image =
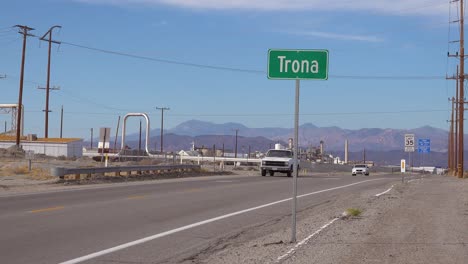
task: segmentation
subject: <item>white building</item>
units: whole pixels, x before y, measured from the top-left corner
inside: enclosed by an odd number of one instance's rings
[[[35,154],[44,154],[48,156],[58,157],[63,156],[68,158],[75,157],[83,157],[83,139],[75,138],[35,138],[31,140],[26,140],[22,139],[20,142],[20,145],[24,151],[31,151]],[[0,136],[0,148],[8,148],[16,145],[15,137],[9,136]]]

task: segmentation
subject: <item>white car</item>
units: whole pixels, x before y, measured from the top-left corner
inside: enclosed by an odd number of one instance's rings
[[[369,171],[369,167],[367,165],[363,164],[357,164],[353,166],[352,171],[352,176],[356,176],[358,174],[362,174],[366,176],[369,176],[370,172]]]

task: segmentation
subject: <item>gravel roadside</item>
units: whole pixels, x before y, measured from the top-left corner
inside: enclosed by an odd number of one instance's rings
[[[426,263],[467,263],[468,257],[468,182],[444,176],[432,176],[401,185],[397,185],[388,193],[378,198],[368,200],[361,217],[337,222],[296,253],[293,257],[282,263]]]
[[[207,251],[191,263],[297,263],[301,264],[316,263],[422,263],[467,263],[468,255],[468,181],[456,179],[452,177],[432,175],[421,179],[413,180],[404,184],[395,184],[390,191],[376,198],[377,190],[369,190],[343,198],[298,214],[297,233],[298,243],[293,244],[288,242],[290,238],[289,219],[280,219],[274,225],[262,227],[263,231],[259,231],[257,227],[253,227],[223,246],[221,250]],[[355,208],[362,211],[362,215],[343,217],[340,213],[349,208]],[[278,232],[278,226],[283,227]]]

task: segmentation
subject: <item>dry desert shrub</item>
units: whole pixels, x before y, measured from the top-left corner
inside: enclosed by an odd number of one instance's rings
[[[0,176],[13,176],[22,175],[26,176],[26,178],[34,180],[47,180],[55,178],[51,176],[50,175],[50,169],[35,167],[33,167],[30,172],[29,169],[27,165],[19,165],[10,164],[6,165],[3,165],[0,169]]]
[[[18,166],[8,165],[4,165],[0,170],[0,175],[3,176],[4,176],[23,175],[28,173],[28,167],[26,166]]]
[[[40,168],[32,168],[31,172],[28,173],[28,177],[27,178],[35,180],[48,180],[57,178],[50,175],[50,169]],[[27,170],[27,167],[26,168]]]
[[[137,165],[159,165],[161,162],[154,159],[143,159],[139,161],[138,160]]]

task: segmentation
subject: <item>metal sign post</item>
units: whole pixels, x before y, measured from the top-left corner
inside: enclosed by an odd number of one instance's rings
[[[32,168],[32,158],[33,160],[35,155],[34,151],[29,150],[25,152],[25,159],[29,160],[28,161],[28,171],[31,172]]]
[[[408,165],[409,163],[411,167],[411,153],[415,151],[415,135],[413,134],[405,134],[405,142],[404,140],[405,148],[405,152],[408,152]]]
[[[421,158],[421,164],[424,168],[424,153],[430,153],[430,147],[431,143],[430,139],[419,139],[418,142],[418,153],[422,153],[423,154]]]
[[[298,166],[298,139],[299,117],[299,102],[300,84],[300,80],[296,79],[295,102],[295,111],[294,134],[294,164],[293,187],[293,195],[292,218],[292,231],[293,229],[291,241],[296,242],[296,220],[297,192],[297,188]]]
[[[299,128],[299,106],[300,84],[300,79],[324,80],[328,80],[328,50],[276,50],[270,49],[268,52],[268,70],[267,75],[269,79],[293,79],[296,81],[295,92],[295,108],[294,131],[294,160],[293,183],[292,212],[292,231],[291,242],[296,242],[296,222],[297,200],[297,189],[298,167],[298,162],[299,158],[298,154],[299,146],[298,132]]]
[[[415,150],[415,138],[414,134],[405,134],[405,152],[414,152]]]

